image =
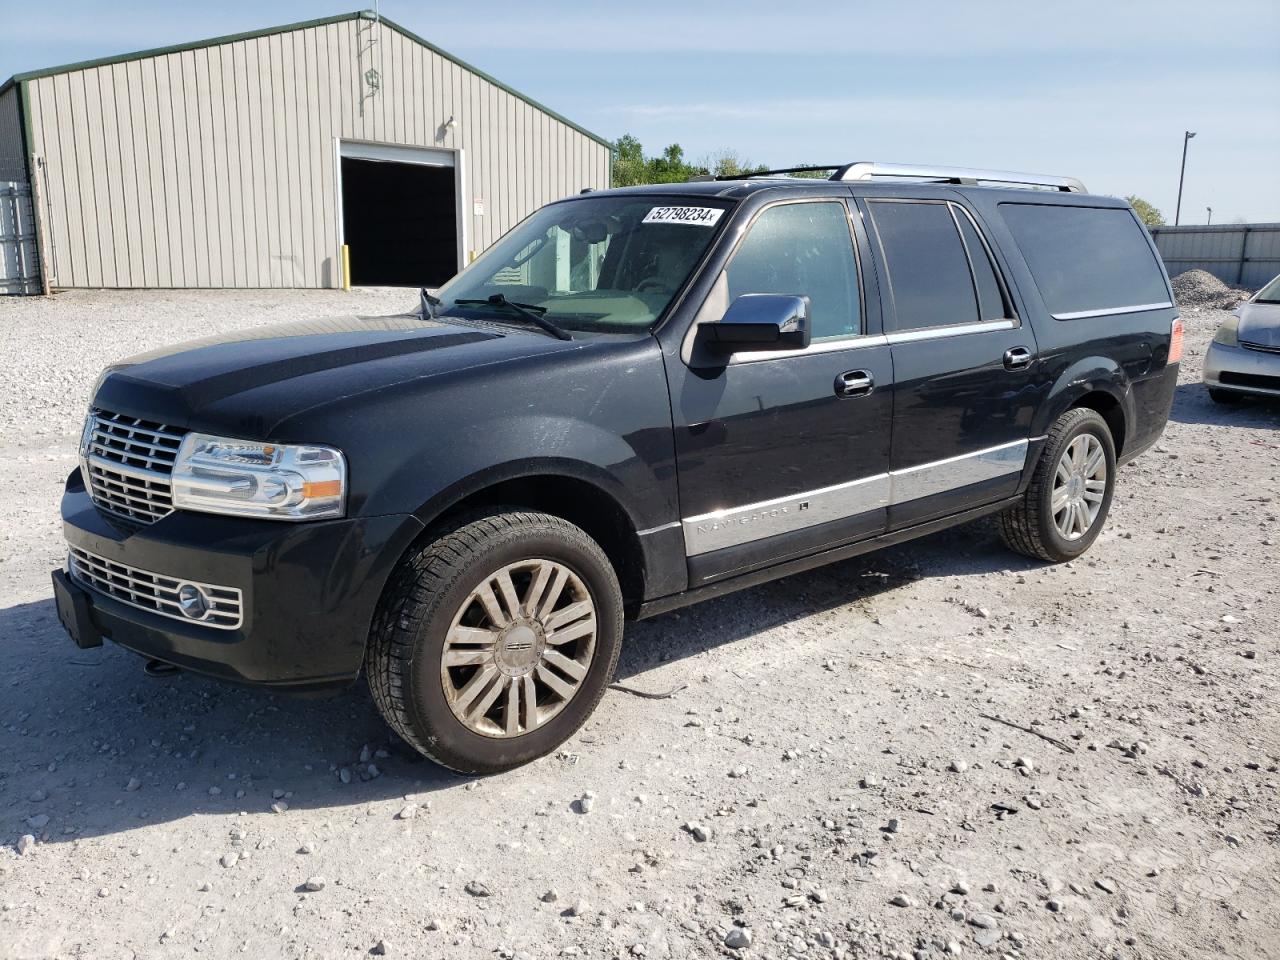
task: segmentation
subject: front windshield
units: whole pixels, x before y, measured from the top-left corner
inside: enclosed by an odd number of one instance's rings
[[[1264,303],[1280,303],[1280,277],[1279,275],[1260,290],[1255,298],[1255,302]]]
[[[491,304],[458,304],[460,300],[485,300],[499,294],[508,300],[536,308],[557,326],[571,330],[623,332],[646,330],[663,314],[709,245],[730,205],[712,199],[613,196],[582,198],[546,206],[525,220],[439,291],[439,313],[512,320],[512,312]]]

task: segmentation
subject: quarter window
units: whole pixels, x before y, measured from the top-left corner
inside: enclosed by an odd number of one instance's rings
[[[1002,203],[999,208],[1023,255],[1049,312],[1059,319],[1070,319],[1075,315],[1102,315],[1111,311],[1142,306],[1169,306],[1170,297],[1163,272],[1145,232],[1129,209],[1022,203]]]
[[[873,221],[886,262],[896,317],[896,329],[903,330],[975,322],[980,319],[978,300],[966,250],[948,204],[941,202],[905,201],[869,201]]]
[[[980,238],[974,225],[965,212],[953,205],[952,209],[963,239],[972,269],[975,288],[978,294],[979,320],[994,320],[1009,317],[1011,313],[1006,306],[1003,294],[987,249]]]
[[[802,202],[769,207],[757,218],[725,271],[729,301],[748,293],[809,296],[812,340],[827,340],[861,334],[862,326],[856,262],[845,206],[839,202]]]

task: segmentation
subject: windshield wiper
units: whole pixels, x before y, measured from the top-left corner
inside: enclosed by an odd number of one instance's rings
[[[486,305],[507,308],[522,316],[555,338],[568,341],[573,339],[569,333],[545,317],[546,308],[535,305],[521,303],[509,300],[501,292],[482,299],[455,299],[454,303],[461,306],[472,305]]]
[[[420,289],[420,313],[424,320],[428,318],[434,320],[439,318],[438,308],[444,303],[441,299],[429,293],[425,287]]]

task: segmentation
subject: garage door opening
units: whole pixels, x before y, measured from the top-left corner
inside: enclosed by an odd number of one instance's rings
[[[457,218],[457,188],[454,168],[436,163],[386,159],[400,153],[393,148],[343,144],[341,162],[343,241],[349,248],[351,285],[438,287],[456,273],[459,267],[459,242]],[[351,156],[358,151],[367,155]]]

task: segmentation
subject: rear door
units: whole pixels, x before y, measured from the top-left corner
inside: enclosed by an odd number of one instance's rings
[[[904,193],[861,199],[881,279],[886,335],[892,355],[895,385],[890,472],[889,529],[897,529],[995,501],[1014,494],[1028,453],[1030,427],[1037,400],[1037,345],[1029,324],[1021,322],[993,251],[972,215],[957,199]]]
[[[754,214],[693,322],[717,322],[735,298],[752,292],[809,296],[813,341],[807,349],[735,355],[712,366],[693,362],[688,352],[694,329],[685,332],[683,354],[668,363],[683,528],[691,587],[883,532],[886,521],[890,424],[893,376],[888,346],[880,335],[878,304],[865,296],[859,260],[868,256],[863,235],[856,249],[850,210],[843,198],[775,201]]]

